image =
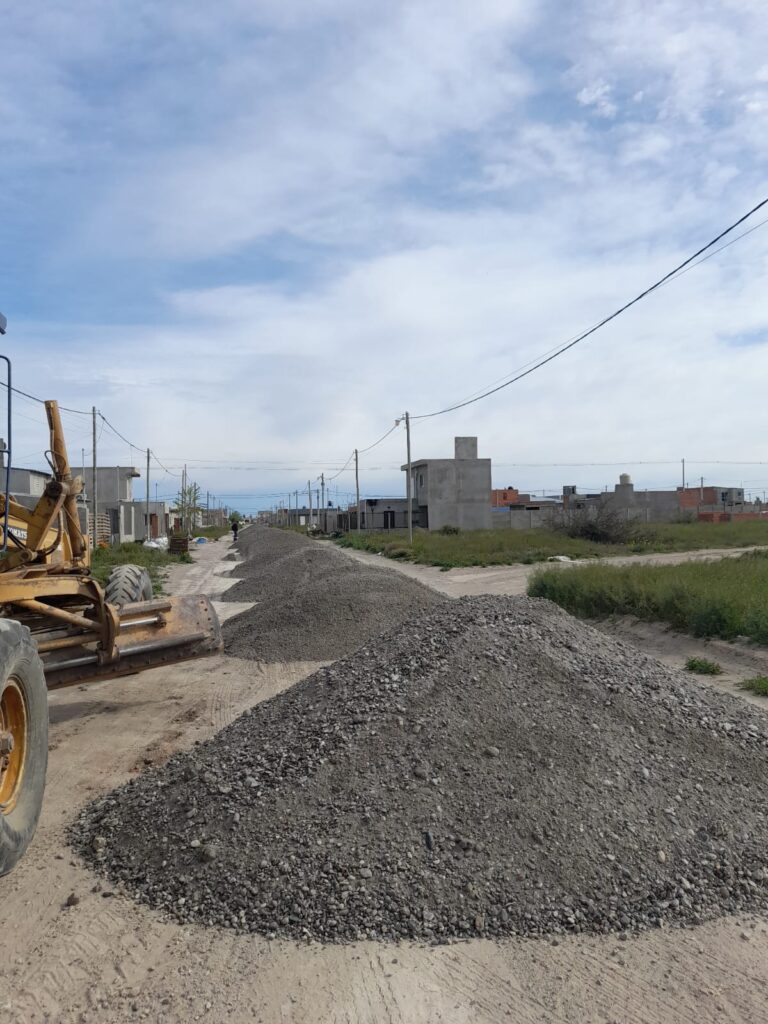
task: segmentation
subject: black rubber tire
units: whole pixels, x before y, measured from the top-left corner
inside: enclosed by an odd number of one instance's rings
[[[22,856],[35,833],[43,801],[48,757],[48,711],[47,690],[42,663],[27,628],[14,620],[0,619],[0,697],[10,676],[17,681],[25,704],[27,723],[27,735],[22,778],[15,805],[8,813],[0,812],[0,877],[10,871]]]
[[[151,579],[147,571],[139,566],[127,564],[114,567],[108,578],[105,589],[105,599],[111,604],[118,606],[130,603],[149,600],[153,599],[153,589]]]

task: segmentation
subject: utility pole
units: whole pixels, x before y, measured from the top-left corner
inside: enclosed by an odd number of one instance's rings
[[[151,540],[150,497],[150,450],[148,447],[146,454],[147,461],[146,474],[146,531],[145,540]]]
[[[360,501],[359,478],[359,461],[358,450],[355,448],[355,473],[356,495],[357,519],[357,532],[361,532],[361,518]]]
[[[324,533],[327,533],[327,515],[325,497],[325,488],[324,473],[321,472],[321,481],[322,497],[321,506],[323,511],[322,514],[322,520],[321,527]]]
[[[412,476],[411,453],[410,419],[408,411],[405,416],[407,443],[407,509],[409,545],[413,544],[413,527],[412,504]]]
[[[81,476],[85,481],[84,472],[84,457],[85,449],[81,447]]]
[[[703,504],[704,496],[704,479],[703,475],[700,479],[700,503]]]
[[[681,461],[682,467],[682,487],[684,491],[686,484],[685,475],[685,460],[684,457]]]
[[[312,525],[312,498],[311,481],[308,481],[307,485],[308,497],[308,529],[310,529]]]
[[[93,477],[92,484],[92,497],[93,537],[93,548],[95,552],[97,544],[97,442],[96,419],[97,412],[95,405],[92,408],[92,442],[93,446],[92,473]]]
[[[206,493],[206,526],[211,526],[210,519],[210,493],[208,490]]]

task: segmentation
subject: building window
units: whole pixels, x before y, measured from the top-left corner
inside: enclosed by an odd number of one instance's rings
[[[422,487],[424,486],[424,478],[422,473],[419,473],[418,482],[419,482],[419,486]]]

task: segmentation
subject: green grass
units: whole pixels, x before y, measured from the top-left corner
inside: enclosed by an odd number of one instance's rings
[[[464,566],[482,566],[541,562],[553,555],[567,555],[573,558],[591,558],[613,555],[768,545],[768,522],[754,520],[737,523],[703,523],[659,524],[649,527],[642,524],[643,538],[628,544],[607,544],[570,538],[562,533],[543,528],[531,530],[504,529],[462,532],[449,535],[419,531],[414,534],[413,545],[409,546],[406,531],[347,533],[337,541],[340,545],[382,554],[390,558],[437,566],[447,569]]]
[[[723,670],[720,664],[704,658],[696,657],[691,657],[686,660],[685,666],[687,670],[696,674],[713,676],[722,674]]]
[[[231,534],[231,527],[227,526],[210,526],[208,527],[199,528],[194,531],[194,537],[204,537],[211,540],[217,540],[224,536]]]
[[[645,620],[664,621],[678,630],[702,637],[718,637],[728,640],[744,635],[761,644],[768,644],[768,552],[751,552],[738,557],[709,562],[689,562],[674,566],[622,566],[592,565],[563,570],[543,570],[535,574],[529,584],[528,593],[532,596],[549,598],[577,616],[598,618],[613,615],[632,615]]]
[[[187,555],[170,555],[166,551],[144,547],[142,543],[124,543],[118,546],[107,548],[98,548],[92,555],[91,566],[93,575],[103,586],[114,566],[122,564],[135,564],[147,569],[152,580],[154,590],[156,594],[162,592],[163,570],[172,564],[189,563],[193,560]]]
[[[739,688],[760,696],[768,696],[768,677],[764,676],[758,676],[741,681],[738,685]]]

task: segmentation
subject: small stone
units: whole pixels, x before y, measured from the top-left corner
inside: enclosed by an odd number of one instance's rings
[[[650,777],[650,772],[648,768],[644,767],[643,767],[641,771],[642,771],[642,775],[645,780],[648,780]]]
[[[484,749],[484,753],[489,757],[494,758],[500,756],[500,750],[497,746],[489,745]]]
[[[189,846],[195,849],[202,847],[201,846],[201,841],[198,839],[194,839],[190,842]]]
[[[659,850],[657,853],[657,859],[660,864],[665,864],[667,860],[667,856],[665,850]]]
[[[359,874],[361,878],[368,879],[372,878],[372,873],[371,869],[365,867],[359,870]]]
[[[748,932],[744,931],[743,930],[740,934],[740,938],[745,941],[749,941],[751,937]]]
[[[78,905],[80,902],[80,897],[76,894],[73,891],[67,898],[64,904],[65,907],[72,907]]]
[[[428,771],[423,767],[419,766],[414,769],[413,774],[415,778],[424,780],[428,778]]]

